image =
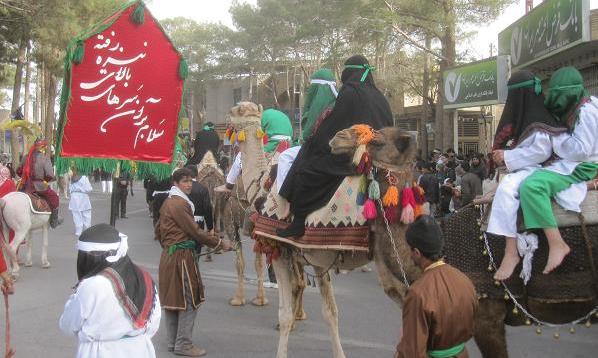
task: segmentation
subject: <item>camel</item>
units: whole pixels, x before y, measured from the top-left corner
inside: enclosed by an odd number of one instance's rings
[[[411,282],[421,275],[421,270],[417,268],[410,258],[410,250],[404,238],[407,225],[401,223],[390,224],[380,216],[370,223],[371,243],[371,251],[365,250],[357,251],[310,248],[299,248],[284,241],[278,241],[274,244],[280,249],[280,256],[272,261],[279,287],[279,340],[277,358],[287,358],[289,334],[301,309],[301,298],[303,291],[301,272],[297,268],[301,265],[313,266],[323,302],[322,313],[328,325],[332,344],[333,358],[344,358],[345,354],[341,345],[338,326],[338,310],[335,300],[331,277],[328,272],[333,269],[350,270],[361,267],[373,259],[376,265],[380,281],[387,295],[401,307],[407,288],[407,283]],[[395,177],[397,186],[402,188],[411,176],[411,169],[416,150],[416,141],[411,135],[396,128],[384,128],[376,133],[375,137],[366,148],[378,170],[376,175],[383,193],[387,188],[385,174],[388,169]],[[350,128],[338,133],[330,143],[333,153],[353,153],[357,147],[357,137]],[[255,231],[259,241],[275,239],[273,237],[262,237]]]
[[[4,238],[8,238],[9,229],[14,230],[15,234],[13,242],[9,245],[10,257],[9,259],[13,277],[18,277],[20,269],[17,257],[17,249],[25,239],[27,243],[26,259],[24,267],[32,267],[32,255],[31,251],[32,245],[31,232],[38,229],[42,229],[42,241],[41,268],[50,268],[50,263],[47,258],[48,236],[48,232],[50,212],[39,212],[33,211],[30,198],[27,194],[20,192],[12,192],[0,199],[2,233]]]
[[[250,102],[240,102],[237,106],[233,107],[230,112],[231,122],[237,134],[243,133],[244,139],[240,141],[240,150],[243,160],[243,169],[241,175],[231,193],[217,193],[216,198],[216,224],[223,220],[226,235],[235,243],[235,250],[236,254],[235,265],[237,273],[237,286],[235,294],[228,302],[233,306],[241,306],[245,304],[245,279],[244,275],[245,265],[241,236],[239,230],[243,229],[244,221],[248,220],[249,214],[255,211],[253,203],[265,194],[263,186],[267,178],[270,166],[264,153],[262,139],[258,134],[261,130],[261,116],[263,111],[262,107]],[[268,304],[264,288],[264,256],[256,253],[255,268],[257,275],[257,296],[251,300],[252,305],[261,306]]]

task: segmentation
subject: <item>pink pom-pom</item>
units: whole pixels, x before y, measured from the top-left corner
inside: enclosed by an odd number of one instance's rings
[[[375,202],[371,199],[367,199],[364,205],[363,212],[364,217],[368,220],[372,220],[376,218],[377,216],[377,211]]]
[[[403,224],[410,224],[414,222],[415,218],[414,207],[409,204],[405,206],[404,206],[401,213],[401,219],[400,219]]]
[[[415,207],[416,203],[413,191],[411,187],[407,187],[402,190],[401,201],[402,207],[404,208],[408,205],[412,205],[412,208]]]

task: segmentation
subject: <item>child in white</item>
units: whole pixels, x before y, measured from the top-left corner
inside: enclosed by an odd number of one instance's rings
[[[73,168],[73,175],[70,187],[70,194],[69,209],[72,213],[75,226],[75,236],[79,237],[83,231],[91,226],[91,204],[88,193],[92,192],[92,187],[87,177],[78,175],[76,168]]]

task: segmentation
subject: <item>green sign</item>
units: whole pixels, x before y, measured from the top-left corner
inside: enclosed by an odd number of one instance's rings
[[[526,15],[499,33],[498,39],[499,55],[510,55],[512,67],[516,70],[590,39],[590,27],[589,23],[590,17],[590,0],[546,0]]]
[[[508,56],[499,56],[446,70],[443,74],[443,84],[442,88],[444,96],[444,109],[450,109],[502,103],[506,100],[506,84],[510,75],[509,67]]]

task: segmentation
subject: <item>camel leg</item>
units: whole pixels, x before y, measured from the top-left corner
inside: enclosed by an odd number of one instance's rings
[[[278,317],[279,319],[279,341],[276,358],[287,358],[288,344],[289,335],[295,321],[292,306],[292,298],[291,271],[289,267],[289,259],[282,256],[273,261],[273,266],[277,280],[278,285],[279,301]]]
[[[484,358],[508,358],[508,354],[505,333],[504,321],[506,313],[506,303],[502,300],[480,299],[479,306],[475,319],[475,325],[474,338],[477,345]]]
[[[239,241],[236,251],[235,267],[236,267],[238,283],[237,285],[237,289],[233,298],[229,302],[230,305],[235,306],[241,306],[245,304],[245,297],[244,282],[245,278],[244,274],[245,262],[243,252],[242,243]]]
[[[341,345],[339,333],[338,320],[338,310],[334,295],[334,292],[329,273],[324,271],[324,269],[318,267],[314,267],[318,280],[318,284],[323,301],[322,306],[322,313],[325,320],[328,323],[333,353],[333,358],[345,358],[345,355]]]
[[[407,288],[403,282],[396,278],[386,264],[383,258],[376,255],[375,261],[376,269],[378,274],[379,280],[387,296],[393,300],[401,309],[402,307],[404,298],[406,294]]]
[[[293,289],[292,293],[293,297],[293,308],[294,316],[296,320],[303,320],[307,319],[307,315],[304,310],[303,303],[303,295],[306,285],[304,277],[303,265],[301,265],[297,260],[295,256],[292,261],[293,262],[293,266],[292,285]]]
[[[50,268],[50,264],[47,257],[48,245],[48,223],[45,223],[42,228],[42,245],[41,262],[42,268],[46,268],[44,269]]]
[[[255,298],[250,302],[256,306],[263,306],[268,304],[268,300],[265,296],[264,281],[264,255],[260,253],[256,253],[255,260],[255,268],[257,276],[257,294]]]

